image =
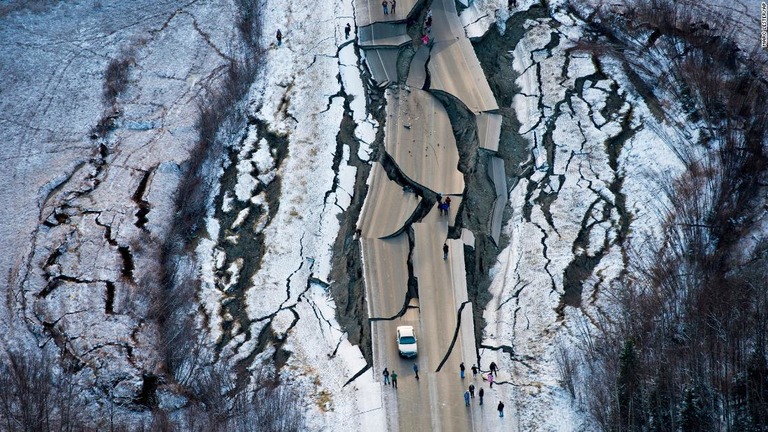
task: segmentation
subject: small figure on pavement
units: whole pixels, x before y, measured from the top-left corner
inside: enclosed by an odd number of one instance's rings
[[[460,365],[460,375],[461,379],[464,379],[465,375],[465,367],[463,362],[461,362]]]
[[[502,401],[500,401],[497,407],[497,409],[499,412],[499,417],[503,417],[504,416],[503,412],[504,408],[504,405]]]
[[[494,377],[492,373],[490,371],[487,376],[487,379],[489,383],[489,388],[492,388],[494,380]]]
[[[476,378],[478,371],[478,369],[476,365],[474,363],[471,368],[473,374],[473,378]]]
[[[429,43],[429,38],[426,34],[422,36],[422,42],[425,46],[426,45]]]
[[[414,362],[413,368],[415,375],[416,380],[419,380],[419,369],[417,364],[415,363]]]
[[[390,383],[390,374],[387,368],[385,368],[383,372],[384,382],[385,385],[389,385]]]
[[[493,376],[497,376],[497,370],[498,370],[497,366],[495,362],[491,362],[490,365],[490,371],[495,375]]]
[[[382,3],[383,11],[384,15],[387,15],[388,13],[388,4],[387,0],[383,0]]]
[[[443,248],[443,256],[444,260],[446,260],[448,256],[448,247],[447,243],[444,243]],[[462,362],[462,372],[464,367]],[[462,374],[462,379],[463,377],[463,372]]]
[[[470,395],[469,391],[465,391],[464,394],[465,406],[469,406],[470,402]]]
[[[391,379],[392,385],[396,390],[397,388],[397,375],[395,371],[393,369],[393,372],[391,374]]]
[[[280,46],[281,44],[282,38],[282,34],[280,29],[278,29],[276,33],[276,35],[277,45]]]
[[[344,30],[345,34],[345,39],[349,39],[349,37],[351,30],[351,25],[348,23],[347,23]]]
[[[450,197],[446,197],[445,202],[446,210],[447,212],[450,208],[451,201]]]
[[[471,398],[474,398],[475,396],[475,388],[474,384],[470,384],[468,389],[470,393]]]
[[[482,405],[483,405],[484,391],[485,390],[481,387],[479,390],[478,394],[479,398],[479,404]]]
[[[391,0],[390,2],[391,8],[390,6],[391,14],[395,14],[396,10],[396,0]]]

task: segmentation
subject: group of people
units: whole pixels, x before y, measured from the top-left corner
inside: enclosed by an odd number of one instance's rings
[[[397,380],[398,376],[394,370],[390,373],[385,367],[382,373],[385,386],[386,385],[390,385],[396,389],[397,389]],[[415,374],[416,381],[420,379],[419,374],[419,369],[418,364],[414,363],[412,368]]]
[[[489,388],[492,388],[498,369],[495,362],[491,362],[489,367],[491,371],[486,375],[482,375],[482,379],[489,381]],[[476,388],[474,384],[470,383],[467,389],[464,393],[465,406],[469,406],[471,399],[475,398],[475,392]],[[479,405],[483,405],[485,390],[481,387],[478,392],[479,401]],[[459,366],[460,376],[461,380],[465,378],[465,366],[462,361]],[[503,417],[504,404],[500,400],[497,408],[500,417]],[[471,368],[473,374],[473,378],[477,377],[479,369],[474,363]]]
[[[384,385],[390,385],[396,390],[398,386],[397,383],[398,375],[394,370],[390,373],[386,367],[382,372]],[[482,378],[487,380],[491,389],[498,370],[497,366],[495,362],[490,362],[490,372]],[[470,405],[470,400],[475,398],[475,392],[476,388],[474,383],[470,383],[467,389],[464,393],[464,399],[466,407]],[[477,394],[479,401],[479,405],[483,405],[485,393],[484,389],[480,387]],[[464,380],[466,369],[462,361],[459,366],[460,374],[460,378]],[[504,404],[500,400],[497,409],[499,413],[499,417],[503,417]],[[419,369],[418,364],[414,363],[413,370],[417,381],[420,379],[419,374]],[[474,363],[471,368],[473,374],[473,378],[477,377],[479,369]]]
[[[450,209],[451,199],[450,197],[445,197],[444,201],[441,196],[438,196],[438,208],[440,212],[441,215],[446,215],[448,214]]]
[[[396,0],[392,0],[388,2],[387,0],[383,0],[381,4],[382,4],[383,10],[384,15],[393,14],[397,13],[396,12]]]
[[[397,389],[397,378],[398,376],[394,370],[390,373],[387,368],[384,368],[383,373],[384,384],[386,385],[390,385],[396,389]]]

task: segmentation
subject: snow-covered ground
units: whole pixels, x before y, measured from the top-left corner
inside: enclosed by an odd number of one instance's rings
[[[58,2],[40,11],[21,10],[0,17],[0,40],[6,41],[0,60],[0,124],[5,132],[0,207],[0,268],[6,272],[6,299],[0,312],[3,345],[14,350],[54,348],[46,328],[55,328],[74,357],[87,366],[81,377],[86,381],[113,384],[111,397],[130,399],[142,388],[142,374],[161,373],[154,332],[135,311],[149,307],[134,295],[143,280],[157,269],[157,256],[141,255],[142,244],[160,242],[168,231],[181,167],[196,144],[197,96],[219,81],[229,57],[237,54],[234,4],[227,2],[94,2]],[[246,112],[254,121],[232,135],[237,181],[222,191],[222,209],[211,209],[197,252],[203,284],[198,294],[206,319],[198,319],[212,345],[226,360],[259,362],[274,353],[273,346],[258,354],[258,337],[267,325],[291,355],[282,371],[284,382],[301,389],[310,430],[382,430],[386,425],[382,391],[357,346],[352,345],[337,322],[330,292],[333,245],[340,230],[339,217],[349,207],[356,186],[352,156],[368,162],[379,125],[366,109],[366,97],[355,46],[343,36],[346,23],[354,24],[352,0],[337,0],[321,7],[308,0],[266,0],[263,5],[265,63],[248,98]],[[512,52],[519,91],[512,102],[534,169],[509,192],[512,215],[504,230],[509,241],[492,270],[491,299],[484,312],[483,347],[513,347],[514,357],[493,349],[480,349],[484,369],[493,360],[502,367],[495,396],[508,400],[512,427],[518,430],[591,430],[589,421],[559,382],[558,348],[576,350],[596,315],[609,313],[601,299],[622,270],[625,248],[634,243],[658,241],[659,178],[675,177],[683,167],[664,141],[677,133],[658,121],[632,89],[619,66],[604,61],[600,74],[589,54],[569,50],[582,35],[582,24],[554,6],[552,18],[527,21],[525,35]],[[461,15],[469,37],[478,38],[488,31],[504,31],[507,16],[525,11],[534,1],[521,1],[510,11],[502,0],[476,0]],[[112,107],[104,104],[103,74],[110,60],[131,57],[128,85]],[[252,277],[241,258],[227,255],[229,247],[247,239],[261,237],[265,251]],[[574,263],[581,258],[600,258],[578,284],[583,290],[568,300],[581,306],[562,305]],[[336,139],[346,108],[356,125],[357,153]],[[108,138],[92,136],[104,116],[114,116],[115,128]],[[289,148],[281,161],[268,139],[279,136]],[[754,21],[748,5],[736,3],[733,10]],[[216,217],[216,210],[233,217],[229,227]],[[241,294],[232,291],[245,277],[247,287]],[[276,29],[283,31],[282,45],[275,44]],[[738,32],[747,46],[750,35]]]

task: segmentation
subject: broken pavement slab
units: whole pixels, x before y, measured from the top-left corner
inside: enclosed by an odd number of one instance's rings
[[[434,44],[431,53],[431,57],[428,67],[431,82],[430,90],[442,91],[453,96],[459,100],[471,111],[475,113],[498,110],[498,106],[494,96],[486,80],[481,66],[468,39],[462,38],[452,42],[438,42]]]
[[[392,48],[401,46],[413,41],[407,33],[406,23],[375,23],[370,25],[358,28],[358,45],[363,49],[388,47]]]
[[[489,219],[489,232],[492,239],[498,247],[504,210],[508,200],[504,163],[503,159],[494,156],[489,159],[488,170],[488,175],[494,185],[496,196],[492,212]]]
[[[432,29],[429,36],[436,42],[454,41],[461,38],[466,38],[464,28],[458,16],[454,0],[434,0],[431,5],[433,17],[433,22]]]
[[[391,236],[401,231],[418,206],[421,201],[420,197],[411,192],[405,192],[402,187],[388,178],[385,171],[380,163],[374,162],[371,170],[368,195],[375,199],[366,200],[360,215],[358,226],[364,238],[381,238]]]
[[[459,156],[449,117],[443,105],[430,93],[420,90],[388,90],[386,95],[387,99],[387,116],[385,136],[385,147],[403,174],[412,181],[434,192],[455,195],[463,194],[464,187],[463,175],[458,170]]]
[[[427,46],[421,44],[411,61],[408,76],[406,83],[410,87],[423,90],[424,88],[427,76],[427,61],[429,60],[430,50]]]
[[[477,114],[477,130],[479,145],[480,147],[497,153],[500,139],[502,122],[502,116],[498,114],[483,112]]]
[[[396,48],[380,48],[374,49],[364,50],[365,61],[371,73],[373,78],[377,83],[379,87],[384,87],[390,83],[394,83],[398,81],[397,64],[397,60],[400,50]]]

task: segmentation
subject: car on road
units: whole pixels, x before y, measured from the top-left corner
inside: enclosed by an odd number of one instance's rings
[[[399,354],[403,357],[409,358],[417,356],[417,339],[416,339],[413,326],[397,326],[397,343]]]

